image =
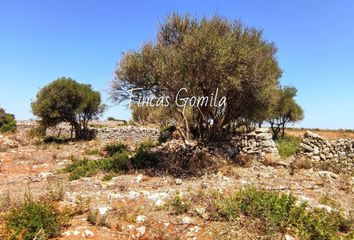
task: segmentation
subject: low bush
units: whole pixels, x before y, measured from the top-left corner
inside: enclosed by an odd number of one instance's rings
[[[62,170],[62,172],[66,173],[70,173],[69,180],[76,180],[82,177],[90,177],[101,171],[109,173],[120,173],[121,171],[125,171],[132,167],[140,169],[159,166],[159,162],[153,153],[149,151],[154,145],[153,141],[148,140],[141,143],[136,153],[133,157],[130,157],[131,153],[127,150],[127,146],[120,143],[107,145],[104,149],[107,153],[107,157],[97,160],[80,159],[82,160],[73,159],[73,163]]]
[[[158,139],[159,143],[163,143],[172,138],[172,135],[175,130],[176,132],[176,126],[172,125],[166,125],[168,126],[161,127],[160,130],[160,134]]]
[[[108,181],[113,180],[111,179],[117,176],[117,174],[113,173],[108,173],[104,175],[101,180],[105,182]]]
[[[6,224],[11,239],[31,240],[40,234],[46,238],[58,236],[62,227],[64,223],[64,219],[61,215],[57,208],[53,204],[47,203],[35,202],[31,200],[27,200],[16,208],[10,211]]]
[[[123,152],[118,152],[114,154],[114,155],[110,157],[97,160],[87,160],[89,159],[76,160],[70,165],[64,168],[63,172],[70,173],[69,180],[76,180],[82,177],[90,177],[94,175],[100,171],[111,172],[117,173],[128,169],[129,157],[129,152],[125,151],[121,151]]]
[[[172,211],[176,214],[182,214],[186,213],[190,210],[191,206],[191,202],[180,194],[181,193],[177,193],[173,196],[166,202],[165,207],[166,208],[171,211]]]
[[[108,156],[112,156],[117,153],[125,151],[127,151],[127,146],[121,143],[112,143],[107,145],[106,145],[103,150],[107,153]]]
[[[0,132],[11,132],[15,131],[17,127],[16,124],[15,116],[11,114],[6,113],[4,109],[0,108]]]
[[[153,142],[154,141],[148,140],[143,142],[142,142],[137,150],[137,151],[133,158],[132,156],[131,163],[133,167],[138,169],[151,168],[158,168],[160,163],[155,154],[150,151],[151,148],[155,146]]]
[[[283,138],[281,138],[276,141],[276,145],[279,152],[280,156],[284,157],[288,157],[294,155],[298,149],[301,141],[301,138],[287,135]]]
[[[216,202],[214,204],[217,210],[219,218],[231,221],[235,220],[241,216],[245,216],[252,219],[258,219],[262,221],[265,227],[267,234],[290,231],[298,236],[302,239],[338,239],[339,235],[349,232],[353,225],[351,221],[344,218],[339,211],[328,212],[323,209],[308,210],[306,204],[296,205],[296,198],[291,195],[281,194],[263,190],[258,190],[252,187],[235,192],[232,196]]]
[[[46,127],[40,124],[39,125],[35,127],[30,129],[27,134],[29,137],[34,138],[44,138],[46,134]]]
[[[98,211],[99,210],[89,210],[87,218],[87,221],[91,224],[97,226],[106,227],[110,228],[110,224],[107,221],[108,214],[100,215]]]

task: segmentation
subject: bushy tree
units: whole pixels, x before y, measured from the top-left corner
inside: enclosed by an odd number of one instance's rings
[[[267,41],[263,38],[261,30],[247,27],[239,22],[232,22],[217,16],[199,19],[173,14],[158,28],[157,41],[145,43],[140,50],[124,53],[116,71],[116,77],[112,84],[112,96],[115,102],[121,102],[130,98],[130,93],[126,91],[131,88],[143,88],[140,96],[170,97],[170,104],[167,108],[173,108],[182,118],[188,138],[189,132],[193,132],[194,137],[207,140],[223,140],[237,123],[246,119],[252,120],[264,112],[268,112],[271,105],[272,98],[278,87],[278,81],[282,73],[275,58],[277,50],[273,43]],[[176,94],[182,87],[189,91],[181,96],[206,96],[210,97],[218,91],[219,100],[222,96],[226,96],[226,104],[220,106],[200,105],[192,107],[192,118],[188,119],[185,115],[182,108],[175,106]],[[137,97],[131,100],[138,101]]]
[[[88,122],[96,117],[103,112],[105,106],[101,104],[101,97],[99,92],[92,89],[91,85],[79,83],[70,78],[61,77],[41,89],[38,93],[35,100],[31,105],[33,113],[39,117],[42,125],[46,127],[55,126],[62,122],[68,122],[72,127],[75,133],[75,138],[80,139],[90,138],[90,132],[88,129]]]
[[[304,116],[304,112],[300,105],[296,103],[295,98],[297,93],[297,89],[293,87],[283,87],[278,90],[277,96],[277,100],[275,104],[270,111],[269,120],[273,134],[273,138],[276,139],[280,137],[284,138],[286,124],[303,120]]]
[[[132,104],[130,107],[132,115],[132,120],[139,123],[144,125],[149,124],[157,124],[163,127],[171,124],[175,124],[179,121],[181,121],[181,119],[179,115],[174,111],[174,109],[163,107],[150,106],[144,105]],[[187,113],[187,111],[184,112]]]
[[[17,126],[16,127],[16,123],[15,116],[12,114],[6,113],[6,111],[2,108],[0,108],[0,132],[11,132],[15,131]]]

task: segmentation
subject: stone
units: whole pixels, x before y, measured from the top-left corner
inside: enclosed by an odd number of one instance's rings
[[[91,231],[86,229],[84,232],[84,235],[87,237],[93,237],[94,235],[95,234]]]
[[[332,178],[336,179],[340,177],[336,174],[332,172],[328,171],[320,171],[316,173],[318,174],[317,175],[320,177]]]
[[[319,147],[317,146],[316,145],[313,149],[313,153],[314,155],[318,155],[319,153]]]
[[[147,217],[143,215],[140,215],[136,217],[136,223],[141,223],[146,221],[147,219]]]
[[[107,213],[110,209],[110,207],[106,206],[101,206],[103,207],[98,207],[98,213],[103,216],[104,215],[108,214]]]
[[[342,172],[346,172],[352,174],[354,170],[354,141],[351,139],[338,139],[334,141],[329,141],[326,139],[319,136],[307,130],[300,145],[300,150],[298,153],[298,155],[307,157],[317,164],[321,161],[335,166]]]
[[[143,175],[141,174],[139,174],[135,179],[136,182],[139,183],[143,180]]]
[[[304,143],[300,143],[300,147],[301,147],[307,151],[312,152],[313,151],[313,147],[311,147],[311,146]]]
[[[146,228],[147,227],[144,226],[136,228],[137,235],[136,233],[135,237],[137,238],[140,238],[141,237],[145,234]]]
[[[183,182],[181,178],[180,180],[179,178],[175,180],[175,184],[178,185],[182,185]]]
[[[285,240],[295,240],[295,238],[290,235],[286,234],[285,233],[285,237],[284,235]]]
[[[38,176],[41,180],[46,179],[49,177],[54,176],[54,174],[50,172],[41,172]]]
[[[16,148],[20,146],[20,145],[17,141],[13,140],[6,136],[2,135],[0,135],[0,147],[3,148]]]
[[[182,218],[182,223],[185,224],[189,224],[193,222],[193,220],[189,217],[187,216]]]
[[[332,212],[332,207],[328,206],[329,205],[319,204],[317,207],[321,209],[323,209],[327,211],[328,212]]]

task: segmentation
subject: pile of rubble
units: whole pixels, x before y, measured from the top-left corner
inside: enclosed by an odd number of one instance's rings
[[[320,136],[307,130],[300,144],[300,150],[298,154],[312,160],[316,164],[326,163],[333,168],[343,170],[347,172],[352,173],[354,168],[354,140],[346,138],[340,139],[334,141],[330,141]]]
[[[185,142],[181,140],[174,139],[160,145],[156,147],[151,150],[154,155],[160,162],[161,167],[166,171],[177,175],[184,174],[203,175],[204,173],[213,171],[217,169],[221,165],[228,161],[227,151],[222,152],[207,146],[199,144],[195,141],[189,141]]]
[[[11,148],[16,148],[20,146],[20,145],[17,141],[13,140],[6,136],[0,134],[0,148],[4,149]]]
[[[197,173],[197,175],[203,174],[206,172],[211,172],[216,171],[219,167],[229,163],[234,162],[239,155],[249,155],[255,158],[262,159],[266,154],[270,154],[274,156],[278,156],[278,151],[270,133],[268,129],[258,129],[250,133],[244,134],[234,137],[232,141],[209,144],[199,144],[195,141],[189,141],[185,142],[181,140],[173,139],[153,149],[153,152],[156,156],[156,158],[161,160],[164,169],[172,173]]]

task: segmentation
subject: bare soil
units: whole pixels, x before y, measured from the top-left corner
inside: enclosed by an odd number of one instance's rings
[[[66,176],[57,172],[71,162],[73,158],[83,158],[96,159],[100,158],[100,150],[108,142],[104,141],[93,140],[88,142],[73,142],[62,144],[41,144],[37,145],[24,142],[20,147],[0,151],[0,157],[3,161],[0,177],[0,204],[4,208],[21,201],[26,193],[30,193],[32,197],[37,198],[47,195],[50,189],[65,193],[59,205],[64,209],[69,207],[79,209],[77,215],[71,220],[58,239],[178,239],[226,239],[226,233],[233,231],[233,239],[257,239],[257,223],[250,223],[239,221],[238,225],[230,226],[222,222],[210,221],[195,213],[195,209],[182,214],[175,214],[161,205],[177,193],[195,198],[202,197],[203,192],[214,191],[225,193],[230,192],[248,185],[279,192],[290,193],[296,196],[301,200],[308,201],[311,206],[319,206],[325,196],[335,200],[340,208],[347,213],[354,211],[354,199],[353,188],[350,182],[351,177],[322,172],[316,172],[311,169],[298,169],[291,176],[289,166],[293,158],[276,160],[281,163],[268,166],[254,160],[250,167],[226,166],[215,173],[197,177],[190,176],[180,179],[164,174],[150,176],[145,172],[135,172],[120,175],[107,182],[101,180],[104,174],[99,174],[89,178],[84,178],[73,181],[68,181]],[[89,209],[103,212],[107,219],[99,226],[88,223],[87,218]],[[98,150],[96,156],[88,153],[94,149]],[[301,131],[288,130],[292,134],[301,134]],[[199,207],[196,199],[193,209]],[[338,135],[326,133],[325,137]]]

